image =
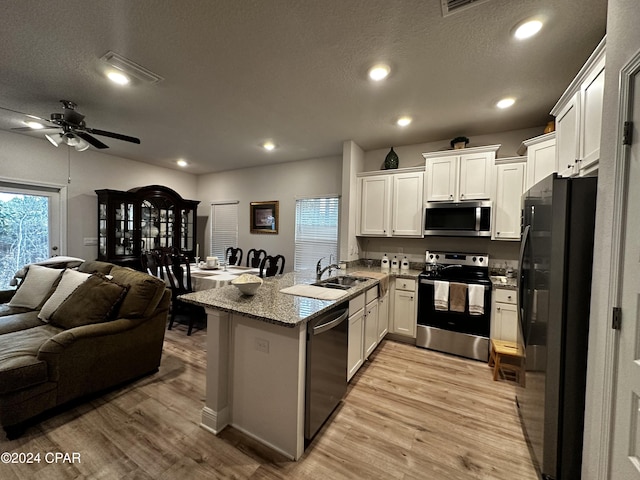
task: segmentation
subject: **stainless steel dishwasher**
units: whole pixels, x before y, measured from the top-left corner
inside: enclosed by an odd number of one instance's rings
[[[348,322],[348,302],[344,302],[333,308],[328,312],[310,321],[307,330],[306,375],[305,418],[305,437],[308,441],[312,439],[345,395],[347,387]]]

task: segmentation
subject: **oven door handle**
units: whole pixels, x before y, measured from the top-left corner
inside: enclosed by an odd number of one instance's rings
[[[427,279],[420,279],[420,284],[431,285],[435,285],[435,280]],[[489,285],[483,285],[483,286],[485,290],[488,290],[492,287]],[[462,282],[460,283],[465,283],[468,285],[477,285],[473,283]]]

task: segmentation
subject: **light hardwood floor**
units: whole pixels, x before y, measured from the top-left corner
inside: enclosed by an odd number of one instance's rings
[[[470,479],[535,480],[536,476],[517,417],[512,383],[492,381],[491,371],[486,364],[450,356],[387,340],[383,342],[352,380],[344,400],[298,462],[288,461],[229,427],[218,438],[199,426],[204,397],[205,345],[206,331],[200,329],[187,338],[186,328],[179,326],[167,333],[160,372],[45,419],[16,440],[8,441],[1,433],[0,452],[41,453],[41,462],[36,464],[0,464],[0,479],[181,479],[395,479],[466,480]],[[47,452],[80,453],[80,463],[46,463]]]

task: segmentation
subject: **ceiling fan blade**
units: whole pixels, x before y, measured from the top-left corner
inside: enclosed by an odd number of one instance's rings
[[[106,136],[112,138],[133,143],[140,144],[140,139],[133,137],[112,132],[105,131],[97,129],[89,128],[85,128],[85,131],[97,135]]]
[[[85,132],[75,132],[76,135],[84,140],[96,148],[100,149],[104,149],[109,148],[106,144],[103,143],[99,140]]]
[[[23,112],[0,106],[0,109],[3,110],[21,115],[40,122],[46,122],[47,124],[51,124],[52,122],[48,119],[29,114]],[[58,128],[56,127],[47,127],[50,128]]]
[[[50,127],[37,128],[27,127],[19,127],[11,128],[12,131],[22,131],[39,132],[51,130],[59,130],[60,127],[54,126]]]

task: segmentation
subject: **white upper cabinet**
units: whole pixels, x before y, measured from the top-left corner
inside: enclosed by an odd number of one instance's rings
[[[391,209],[391,219],[392,223],[391,234],[394,236],[421,236],[423,228],[422,222],[423,214],[423,199],[424,171],[406,173],[394,174],[392,178],[393,182]]]
[[[486,200],[491,199],[492,177],[496,152],[501,145],[494,145],[490,146],[435,152],[423,153],[426,163],[426,201],[457,201]]]
[[[521,208],[521,196],[523,191],[525,164],[527,157],[514,157],[512,158],[496,160],[496,188],[494,198],[492,240],[520,240]]]
[[[357,235],[365,236],[387,236],[422,237],[423,228],[424,168],[418,167],[393,171],[396,173],[364,173],[358,175],[359,202]]]
[[[364,235],[387,236],[390,211],[389,212],[391,179],[389,175],[376,175],[374,176],[359,178],[358,184],[360,191],[360,209],[359,234]]]
[[[526,156],[527,160],[526,167],[526,179],[524,191],[528,190],[534,185],[551,174],[558,171],[556,151],[556,132],[547,133],[524,141],[518,153],[522,155],[526,150]]]
[[[556,117],[557,147],[557,155],[559,172],[564,176],[587,175],[592,173],[597,169],[600,155],[600,142],[602,119],[605,61],[605,39],[603,39],[554,107],[550,113]]]

